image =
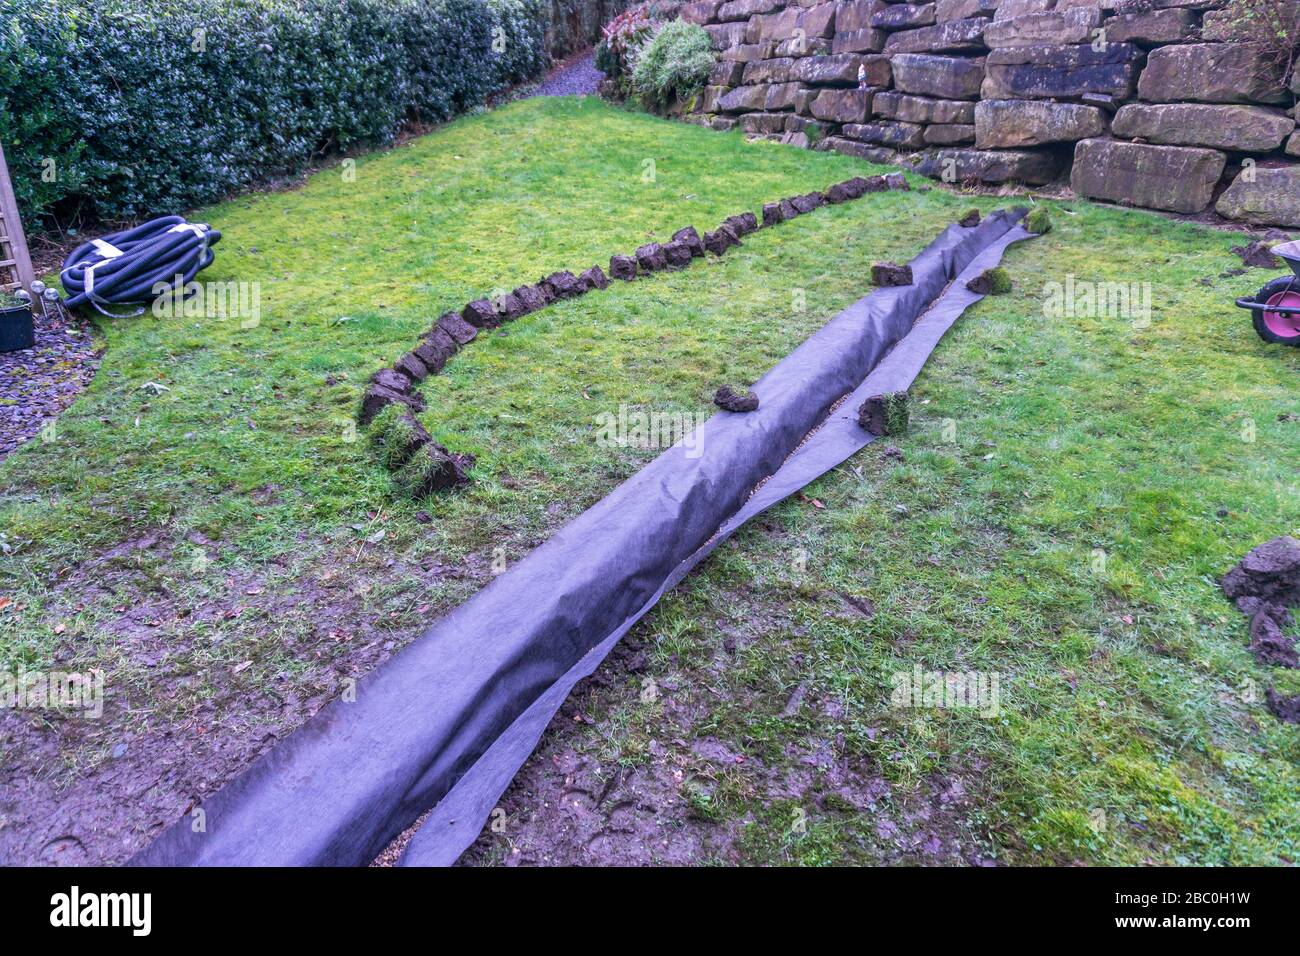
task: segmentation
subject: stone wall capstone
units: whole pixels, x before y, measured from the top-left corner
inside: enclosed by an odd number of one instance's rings
[[[681,7],[681,18],[703,25],[713,39],[719,62],[688,120],[718,129],[742,128],[749,135],[896,164],[947,181],[1064,183],[1087,198],[1190,214],[1213,208],[1226,217],[1261,225],[1300,227],[1300,142],[1296,120],[1300,70],[1287,77],[1274,47],[1257,39],[1227,0],[942,0],[902,3],[885,0],[701,0]]]

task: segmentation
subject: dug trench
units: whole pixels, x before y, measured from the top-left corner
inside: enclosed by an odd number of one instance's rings
[[[644,631],[618,649],[599,671],[576,689],[462,861],[462,865],[697,865],[703,863],[749,864],[766,857],[758,835],[769,825],[793,844],[813,831],[865,814],[873,823],[853,851],[859,861],[879,864],[992,865],[996,853],[971,816],[984,791],[982,759],[955,754],[946,770],[928,775],[914,787],[898,787],[872,757],[851,752],[841,731],[824,732],[844,719],[843,704],[834,696],[810,692],[805,680],[775,699],[726,676],[763,650],[779,654],[773,634],[801,631],[795,608],[781,600],[763,603],[770,613],[737,620],[721,614],[698,635],[713,679],[705,685],[687,678],[678,655],[659,655]],[[798,729],[784,747],[770,750],[731,736],[711,715],[732,707],[757,708]],[[821,595],[826,614],[854,619],[863,613],[835,593]],[[616,753],[611,742],[627,732],[631,714],[636,751]],[[765,538],[782,535],[779,523],[763,521],[750,533]],[[734,816],[729,811],[747,800],[759,803],[762,811]],[[793,675],[804,660],[798,649],[787,658]],[[753,603],[755,596],[738,592],[727,603]],[[399,840],[384,856],[392,860],[405,844]]]
[[[345,865],[367,861],[432,803],[436,805],[428,823],[414,836],[403,861],[411,866],[454,861],[478,834],[482,822],[578,679],[591,674],[620,638],[681,578],[747,520],[870,442],[851,413],[808,432],[847,388],[862,397],[910,385],[941,335],[977,296],[963,288],[937,299],[958,272],[994,264],[1008,244],[1029,237],[1012,214],[1000,214],[974,230],[952,225],[915,259],[917,286],[880,290],[843,311],[755,384],[768,398],[754,418],[721,412],[702,427],[711,453],[694,462],[675,446],[566,527],[482,592],[438,622],[397,660],[369,675],[352,698],[335,704],[246,773],[203,803],[210,830],[196,831],[181,820],[132,861],[141,864],[297,863]],[[495,635],[491,654],[472,653],[487,632]],[[664,508],[660,495],[669,493],[679,504]],[[286,790],[285,776],[301,783]]]
[[[51,622],[62,620],[53,661],[69,670],[122,663],[127,672],[107,697],[102,719],[90,723],[16,710],[0,712],[0,733],[7,757],[0,771],[0,859],[9,864],[121,864],[170,821],[185,813],[313,715],[347,681],[363,676],[419,635],[428,616],[448,609],[492,581],[491,553],[451,557],[394,553],[382,545],[340,548],[335,540],[303,539],[302,555],[273,557],[267,564],[210,578],[197,573],[180,587],[165,569],[203,558],[216,562],[230,543],[193,533],[176,537],[143,523],[135,532],[124,528],[121,543],[60,569],[43,611]],[[248,495],[252,507],[276,506],[283,489],[271,484]],[[573,510],[558,503],[548,507],[542,532],[558,527]],[[381,509],[367,518],[381,531],[388,516]],[[268,655],[283,668],[263,674],[263,655]],[[496,476],[505,488],[514,483],[509,473]],[[520,549],[540,543],[531,537],[517,543]]]
[[[0,777],[0,859],[11,864],[99,864],[123,862],[168,821],[178,818],[318,711],[347,680],[360,678],[419,635],[426,616],[454,605],[493,580],[489,555],[468,555],[464,562],[433,556],[417,561],[391,555],[380,545],[344,549],[320,541],[331,556],[316,561],[314,543],[305,540],[303,560],[281,557],[254,571],[224,574],[217,582],[196,577],[193,590],[179,589],[158,569],[199,560],[217,560],[224,544],[195,533],[179,538],[142,529],[99,555],[63,569],[51,589],[49,616],[69,621],[56,661],[71,670],[98,661],[87,637],[113,645],[113,659],[125,662],[134,675],[108,696],[103,719],[92,722],[43,717],[18,710],[0,714],[7,759]],[[263,664],[244,669],[268,649],[284,670],[259,676]],[[270,485],[251,496],[257,506],[275,505],[283,490]],[[113,613],[107,620],[88,617],[93,606],[108,601]],[[385,515],[372,513],[369,519],[382,529]],[[219,634],[211,649],[203,630]],[[562,508],[549,521],[557,525],[566,513]]]

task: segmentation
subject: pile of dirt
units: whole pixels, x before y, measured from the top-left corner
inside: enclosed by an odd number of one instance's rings
[[[1291,610],[1300,606],[1300,542],[1289,536],[1279,536],[1254,548],[1223,578],[1222,585],[1225,594],[1241,612],[1250,618],[1250,648],[1262,665],[1292,668],[1300,667],[1300,656],[1297,652],[1296,640],[1283,632],[1295,623]],[[1300,722],[1300,697],[1286,698],[1269,689],[1267,699],[1269,708],[1279,719],[1293,723]]]

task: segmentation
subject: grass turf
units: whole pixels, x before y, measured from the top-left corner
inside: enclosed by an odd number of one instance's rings
[[[698,413],[721,382],[748,384],[833,314],[865,292],[871,262],[906,259],[974,202],[985,212],[1007,201],[923,191],[874,195],[758,233],[723,258],[554,305],[475,342],[426,385],[422,422],[443,445],[478,456],[473,486],[420,504],[401,500],[350,419],[364,378],[411,346],[442,310],[565,267],[575,271],[690,224],[709,229],[726,216],[864,172],[864,164],[844,157],[757,144],[576,99],[536,99],[459,121],[400,148],[358,159],[355,180],[329,168],[295,191],[243,198],[195,214],[225,233],[207,279],[261,282],[261,323],[145,318],[100,323],[109,350],[94,385],[60,420],[54,440],[30,442],[0,466],[0,533],[9,552],[0,571],[0,659],[10,667],[106,668],[114,734],[61,739],[55,775],[102,771],[110,740],[183,718],[203,702],[227,712],[298,689],[327,693],[346,649],[318,636],[312,607],[273,613],[261,600],[328,566],[360,604],[371,632],[395,647],[590,503],[656,452],[599,447],[595,417],[620,407]],[[1299,527],[1297,353],[1261,343],[1230,300],[1260,282],[1225,278],[1233,237],[1201,226],[1082,203],[1051,203],[1053,232],[1007,254],[1014,291],[976,306],[941,345],[914,390],[909,435],[874,445],[731,541],[639,626],[659,685],[715,690],[707,716],[692,729],[779,768],[794,741],[826,737],[906,792],[936,773],[966,773],[975,797],[966,822],[987,855],[1013,862],[1285,863],[1300,852],[1300,738],[1256,700],[1268,683],[1300,693],[1295,675],[1263,672],[1245,650],[1245,621],[1225,604],[1214,582],[1251,545]],[[881,842],[871,815],[810,803],[807,832],[790,835],[792,804],[743,779],[731,786],[700,785],[711,820],[746,820],[737,852],[748,862],[871,862]],[[1000,676],[1001,714],[891,708],[889,676],[919,663],[926,670],[990,671]],[[627,688],[574,744],[616,764],[645,762],[670,728],[663,703]],[[1151,323],[1094,315],[1043,317],[1045,282],[1151,282]],[[158,608],[147,652],[119,624],[140,605]],[[102,562],[132,571],[129,592],[93,587]],[[434,561],[471,572],[430,583],[404,569]],[[834,708],[785,713],[794,687]],[[829,613],[844,595],[874,604],[873,615]],[[735,631],[745,636],[729,667],[714,664]],[[189,609],[224,600],[237,613],[192,617]],[[158,535],[169,547],[123,546]]]

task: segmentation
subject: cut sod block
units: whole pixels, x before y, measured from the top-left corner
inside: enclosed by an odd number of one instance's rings
[[[418,449],[430,441],[428,433],[403,405],[393,404],[386,407],[372,422],[370,434],[371,441],[377,448],[380,460],[389,470],[395,471],[403,466],[415,453]]]
[[[863,429],[876,436],[894,436],[906,433],[909,421],[908,392],[892,392],[869,397],[858,410],[858,421]]]
[[[458,345],[452,338],[440,325],[433,329],[424,342],[415,349],[414,353],[425,364],[431,375],[441,370],[458,349]]]
[[[465,472],[472,464],[472,459],[454,456],[435,442],[430,441],[418,448],[393,476],[394,485],[400,494],[415,499],[422,498],[434,492],[450,488],[467,480]]]
[[[417,391],[400,392],[384,385],[376,383],[369,386],[363,395],[358,415],[359,423],[364,426],[369,424],[388,406],[393,405],[421,412],[425,407],[424,397]],[[389,369],[382,370],[391,373],[405,381],[404,377]]]
[[[693,226],[688,226],[676,231],[672,236],[673,241],[685,242],[690,250],[692,257],[702,257],[705,252],[702,239]]]
[[[412,384],[417,384],[425,379],[430,372],[429,366],[417,355],[413,352],[402,356],[394,365],[394,369],[411,380]]]
[[[729,385],[724,385],[717,389],[714,398],[714,404],[725,411],[741,413],[756,410],[759,406],[759,397],[751,391],[743,388],[737,389]]]
[[[479,299],[469,303],[463,309],[461,314],[464,320],[478,329],[488,328],[494,328],[500,324],[500,318],[492,304],[488,299]]]
[[[636,279],[637,269],[636,261],[633,256],[613,255],[610,260],[609,274],[611,278],[624,281],[630,281]]]
[[[472,325],[464,320],[462,316],[455,312],[447,312],[439,319],[431,333],[439,329],[445,333],[458,345],[465,345],[472,341],[477,335],[477,329]]]
[[[668,269],[676,270],[683,269],[690,265],[693,256],[689,243],[684,240],[674,240],[663,245],[663,250]]]
[[[1012,287],[1012,281],[1006,270],[1000,267],[995,267],[986,270],[966,283],[966,288],[971,292],[982,295],[1000,295],[1010,292]]]
[[[649,243],[638,247],[635,253],[636,260],[642,272],[649,273],[664,269],[667,265],[667,259],[661,243]]]
[[[871,265],[872,284],[879,287],[887,287],[908,286],[913,284],[913,274],[910,265],[902,265],[892,262],[882,262]]]
[[[544,308],[548,303],[547,296],[534,285],[524,285],[515,289],[512,294],[523,306],[526,312],[533,312]]]
[[[599,265],[595,265],[579,274],[579,280],[587,290],[598,289],[603,290],[609,286],[609,280]]]
[[[1025,217],[1024,224],[1026,229],[1030,232],[1041,235],[1049,232],[1052,226],[1047,209],[1043,206],[1037,206]]]

